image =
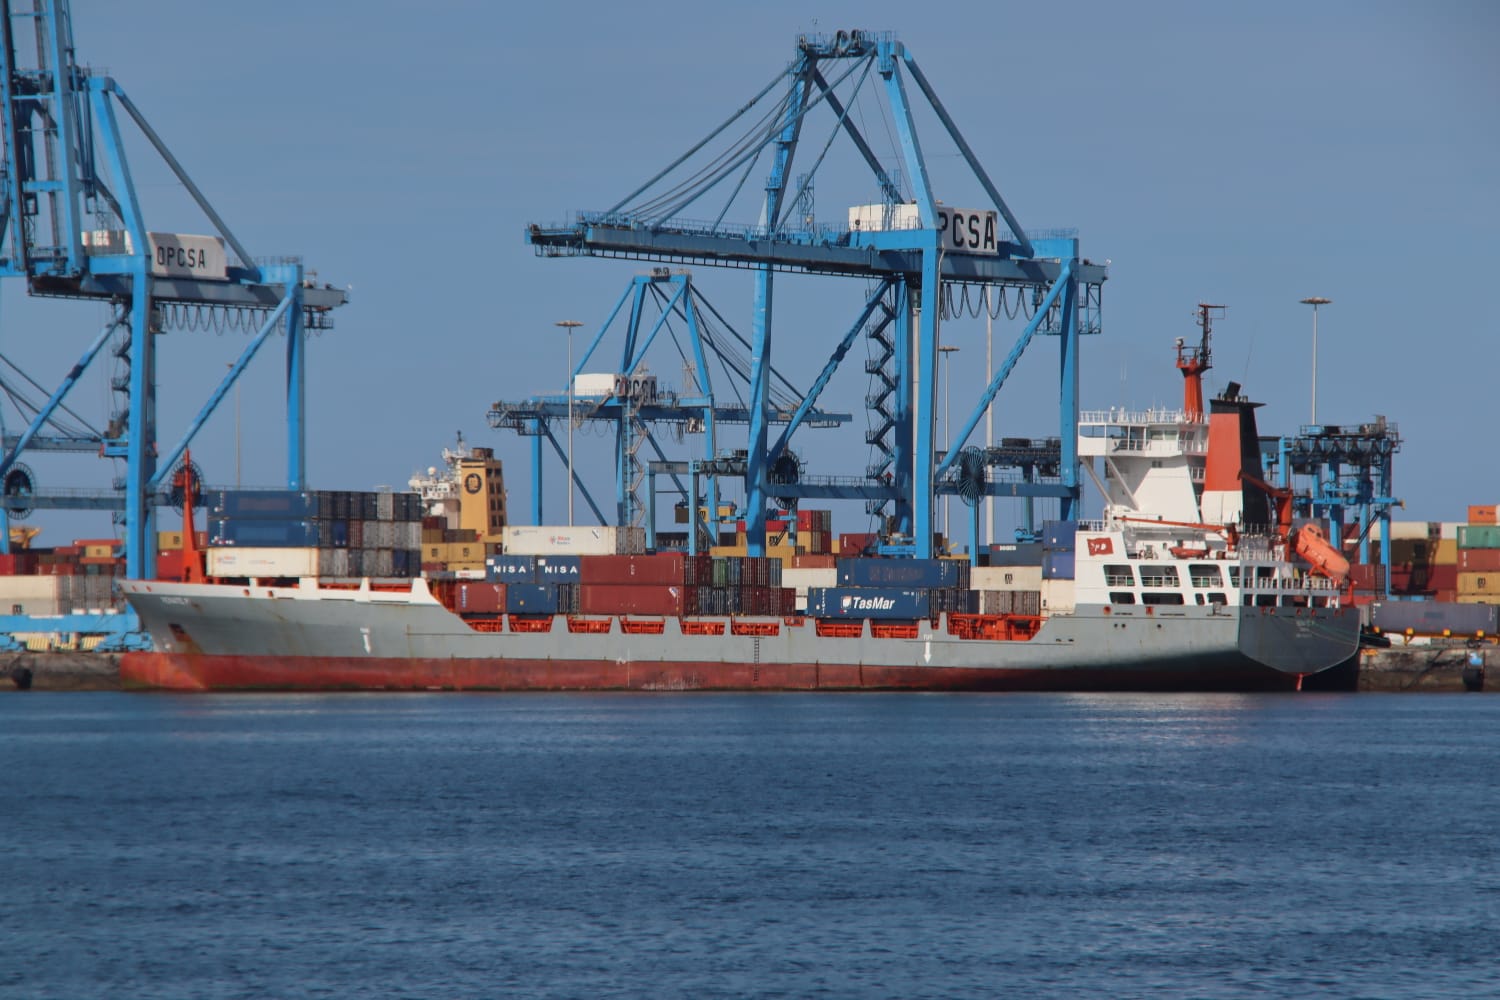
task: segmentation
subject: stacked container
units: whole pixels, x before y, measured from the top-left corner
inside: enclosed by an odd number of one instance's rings
[[[585,555],[580,558],[578,577],[578,612],[587,615],[691,616],[696,615],[789,615],[796,609],[793,591],[782,587],[782,563],[774,558],[692,556],[678,552],[649,555]]]
[[[203,495],[209,513],[208,572],[213,577],[349,577],[404,578],[417,575],[421,569],[422,511],[420,497],[414,493],[274,490],[215,490]],[[482,576],[482,555],[477,564]]]
[[[867,558],[839,558],[836,568],[838,585],[834,587],[808,587],[806,612],[811,617],[907,621],[938,618],[944,613],[977,613],[979,606],[978,594],[970,589],[970,566],[968,561],[953,559]]]
[[[1458,603],[1500,605],[1500,525],[1496,505],[1470,506],[1468,523],[1460,526],[1456,533],[1457,562],[1456,583],[1456,599]]]

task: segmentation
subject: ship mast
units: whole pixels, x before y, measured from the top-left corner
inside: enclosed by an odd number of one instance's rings
[[[1210,343],[1212,318],[1223,315],[1225,307],[1199,302],[1197,309],[1198,323],[1201,330],[1201,340],[1196,348],[1186,351],[1184,338],[1176,339],[1177,357],[1176,364],[1184,377],[1184,411],[1190,419],[1203,419],[1204,413],[1202,374],[1211,367]]]

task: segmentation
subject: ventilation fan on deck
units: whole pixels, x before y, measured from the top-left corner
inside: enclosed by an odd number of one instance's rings
[[[24,464],[16,463],[7,472],[3,481],[3,492],[6,499],[6,509],[10,519],[23,520],[31,514],[33,509],[29,502],[35,491],[35,477],[31,469]]]
[[[802,464],[793,451],[783,451],[772,463],[768,473],[769,483],[776,485],[794,485],[800,480]],[[785,511],[796,505],[796,497],[775,497],[776,503]]]
[[[957,468],[956,483],[958,492],[964,503],[971,507],[976,506],[984,495],[985,485],[985,453],[977,447],[968,447],[961,451],[956,462]]]

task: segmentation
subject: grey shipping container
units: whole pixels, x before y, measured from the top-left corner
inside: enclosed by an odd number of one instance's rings
[[[843,587],[905,587],[926,589],[949,588],[967,589],[970,582],[970,564],[965,560],[945,559],[869,558],[854,558],[837,560],[838,582]]]
[[[1401,635],[1409,630],[1416,635],[1438,636],[1449,635],[1459,636],[1494,635],[1500,632],[1500,606],[1485,604],[1465,604],[1430,601],[1392,601],[1374,603],[1371,607],[1371,624],[1384,632]]]

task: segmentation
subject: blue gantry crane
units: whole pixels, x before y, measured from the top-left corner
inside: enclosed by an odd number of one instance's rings
[[[111,509],[122,523],[127,574],[135,579],[154,573],[154,510],[171,501],[173,474],[190,442],[273,333],[285,333],[288,487],[305,484],[304,384],[306,331],[331,327],[331,311],[346,302],[345,291],[312,282],[298,258],[256,259],[236,237],[117,81],[81,65],[75,56],[69,4],[64,0],[0,0],[0,118],[4,154],[0,185],[0,276],[23,278],[29,295],[108,303],[111,317],[55,389],[48,392],[29,376],[0,378],[0,387],[22,410],[27,425],[17,433],[3,427],[3,455],[0,459],[0,546],[8,542],[7,520],[41,508]],[[208,328],[243,329],[254,334],[183,431],[169,444],[160,439],[156,416],[156,354],[160,332]],[[132,124],[200,209],[213,233],[197,235],[154,231],[135,191],[121,118]],[[106,491],[48,490],[20,460],[29,452],[42,449],[81,452],[125,461],[125,474]],[[69,392],[101,355],[114,357],[119,368],[109,383],[118,401],[104,428],[95,429],[64,404]]]
[[[683,483],[688,467],[677,469],[663,450],[656,426],[671,428],[679,439],[686,434],[702,434],[704,469],[720,470],[728,460],[719,455],[720,427],[752,422],[747,396],[752,367],[749,341],[703,294],[686,270],[657,267],[634,277],[568,372],[570,391],[514,401],[496,401],[487,415],[491,427],[511,430],[531,439],[531,517],[540,524],[543,499],[543,441],[548,442],[559,460],[567,456],[552,427],[556,420],[606,424],[615,434],[615,506],[608,517],[582,477],[573,472],[573,485],[600,524],[638,525],[654,509],[655,489],[642,500],[642,482],[655,479],[653,469],[666,469],[688,509],[696,513],[700,496]],[[786,425],[794,420],[807,427],[835,427],[850,421],[851,414],[826,412],[810,404],[811,394],[800,389],[772,368],[767,391],[770,423]],[[673,389],[647,366],[653,350],[681,365],[682,383]],[[717,531],[701,521],[688,546],[695,551],[700,537],[717,538]],[[718,511],[717,476],[710,476],[706,510]],[[618,355],[605,340],[612,330],[620,331]],[[644,446],[657,457],[642,462],[639,453]]]
[[[1099,333],[1105,267],[1082,258],[1074,231],[1031,234],[1022,228],[911,54],[891,33],[855,31],[797,38],[795,59],[747,104],[656,175],[603,212],[582,212],[568,225],[529,225],[525,238],[542,257],[587,256],[751,269],[755,279],[750,345],[748,441],[744,463],[751,552],[762,554],[769,501],[820,498],[862,499],[885,516],[890,551],[933,556],[934,494],[957,493],[972,503],[984,495],[1058,498],[1062,517],[1072,516],[1081,496],[1076,453],[1080,335]],[[799,406],[774,438],[770,430],[779,413],[772,401],[775,273],[779,272],[860,278],[868,284],[863,305]],[[865,365],[876,386],[866,401],[872,422],[866,438],[876,454],[861,476],[810,477],[797,474],[786,452],[861,333],[877,349]],[[1023,313],[1027,323],[945,452],[937,451],[934,432],[940,321],[982,301],[992,315]],[[1055,460],[1027,447],[1020,467],[1012,450],[965,447],[988,407],[1037,334],[1056,336],[1059,347],[1059,427]],[[848,206],[848,221],[819,225],[812,210],[813,184],[840,138],[853,163],[872,177],[878,203]],[[919,112],[936,123],[968,173],[951,181],[952,191],[981,203],[975,210],[944,203],[918,137]],[[873,98],[892,132],[898,162],[882,163],[859,105]],[[762,195],[745,195],[746,184],[762,160],[768,165]],[[759,204],[754,223],[731,216],[742,196]],[[793,175],[793,161],[808,144],[814,161],[805,172]],[[989,470],[1007,466],[1031,470],[1021,477],[995,477]],[[822,143],[807,143],[814,120],[827,122]],[[926,103],[912,100],[912,84]],[[1056,476],[1032,475],[1040,467]]]
[[[1301,426],[1296,435],[1275,440],[1266,457],[1279,472],[1284,486],[1292,486],[1295,478],[1303,481],[1298,491],[1299,511],[1306,516],[1327,519],[1337,533],[1351,520],[1358,528],[1358,562],[1370,563],[1370,531],[1378,521],[1381,525],[1379,558],[1372,560],[1384,568],[1384,593],[1390,593],[1391,541],[1391,511],[1402,503],[1394,494],[1393,473],[1394,458],[1403,443],[1397,425],[1378,414],[1372,421],[1355,424],[1310,424]]]

